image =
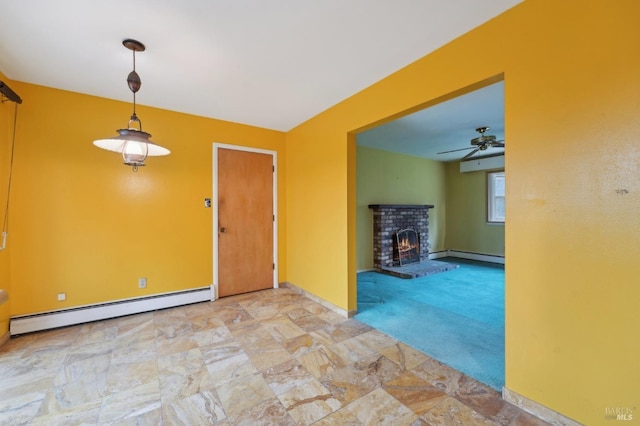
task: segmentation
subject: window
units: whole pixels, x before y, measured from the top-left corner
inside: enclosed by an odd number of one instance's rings
[[[504,170],[500,172],[491,172],[487,173],[487,189],[488,197],[487,208],[487,217],[489,223],[505,223],[505,177]]]

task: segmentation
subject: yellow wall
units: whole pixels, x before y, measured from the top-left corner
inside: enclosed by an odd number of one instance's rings
[[[435,206],[429,212],[429,234],[430,252],[445,250],[445,244],[445,164],[437,161],[362,147],[357,147],[357,154],[357,257],[357,270],[373,269],[373,211],[367,207],[371,204],[427,204]]]
[[[349,149],[355,149],[355,140],[344,133],[318,140],[317,135],[322,134],[326,135],[328,129],[314,129],[312,125],[307,125],[305,134],[297,130],[287,133],[287,140],[296,141],[287,145],[287,199],[292,196],[297,200],[296,206],[287,206],[287,217],[293,214],[298,218],[293,227],[287,222],[287,281],[304,289],[338,306],[346,309],[348,301],[347,266],[349,261],[353,261],[353,272],[355,276],[355,259],[350,259],[346,256],[348,241],[347,181],[355,182],[355,178],[348,179],[347,158],[355,159],[355,155],[349,155]],[[327,276],[339,280],[329,283],[324,281]],[[349,196],[355,201],[355,186]],[[296,249],[289,251],[289,245],[293,243]],[[355,238],[351,249],[355,254]]]
[[[446,249],[484,254],[504,256],[505,246],[505,239],[504,224],[487,224],[487,171],[481,171],[460,173],[460,162],[451,162],[446,164],[446,198],[447,202],[446,233]]]
[[[280,282],[285,280],[286,213],[284,133],[140,106],[137,113],[154,141],[173,150],[169,157],[150,157],[136,174],[123,164],[118,154],[96,148],[91,142],[95,139],[115,135],[115,129],[126,126],[131,110],[131,104],[16,82],[10,84],[23,100],[19,114],[12,196],[11,313],[17,315],[211,285],[213,276],[212,209],[203,208],[204,198],[212,196],[212,153],[213,141],[276,150],[279,156]],[[138,277],[148,277],[147,289],[137,289]],[[67,292],[67,300],[59,303],[56,297],[59,292]]]
[[[5,218],[5,212],[7,200],[11,152],[11,145],[16,104],[12,102],[7,101],[0,103],[0,232],[2,231]],[[0,251],[0,288],[11,294],[10,254],[11,250],[11,235],[7,241],[5,250]],[[9,327],[10,307],[11,297],[7,302],[0,306],[0,339],[8,333]],[[10,81],[0,72],[0,80],[11,87]],[[11,226],[14,223],[16,218],[12,218]],[[2,242],[0,235],[0,247]]]
[[[605,0],[573,1],[527,0],[516,7],[290,131],[287,135],[288,280],[346,309],[355,309],[356,255],[353,230],[349,229],[356,211],[353,140],[351,133],[431,103],[449,93],[504,73],[508,184],[507,188],[506,263],[506,387],[585,424],[602,424],[607,407],[639,407],[640,339],[635,338],[640,320],[638,277],[640,273],[640,227],[639,212],[640,122],[640,3],[635,0]]]

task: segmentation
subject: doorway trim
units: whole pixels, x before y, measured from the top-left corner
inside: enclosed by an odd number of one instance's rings
[[[273,178],[273,213],[274,217],[273,224],[273,260],[274,264],[273,275],[273,288],[278,288],[278,205],[277,174],[278,170],[277,163],[277,151],[213,142],[213,171],[212,175],[213,201],[212,229],[213,237],[213,283],[211,287],[211,300],[213,301],[218,299],[219,278],[218,273],[218,206],[218,150],[222,148],[231,150],[251,152],[269,155],[272,157],[273,173],[272,180]]]

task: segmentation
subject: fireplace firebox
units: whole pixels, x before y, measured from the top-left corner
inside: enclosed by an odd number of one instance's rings
[[[413,229],[402,229],[396,233],[393,243],[394,262],[398,262],[400,266],[420,262],[420,240],[417,232]]]

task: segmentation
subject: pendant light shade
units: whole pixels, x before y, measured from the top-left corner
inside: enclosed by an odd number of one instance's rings
[[[121,153],[124,161],[124,164],[135,168],[139,166],[145,166],[144,162],[148,156],[162,156],[170,154],[170,150],[154,143],[150,139],[151,135],[149,133],[130,127],[126,129],[117,129],[118,135],[108,139],[102,139],[94,141],[93,144],[100,148],[111,151]]]
[[[169,150],[149,140],[152,135],[142,130],[142,124],[135,111],[136,103],[136,92],[141,88],[141,80],[135,69],[135,51],[145,51],[144,45],[136,40],[127,39],[122,42],[124,46],[133,51],[133,71],[129,74],[127,79],[128,85],[133,94],[133,112],[126,129],[117,129],[118,135],[111,138],[95,140],[92,144],[100,148],[111,151],[121,153],[125,165],[131,166],[133,171],[137,171],[139,166],[145,166],[144,162],[148,156],[162,156],[170,154]],[[138,128],[133,127],[136,123]]]

